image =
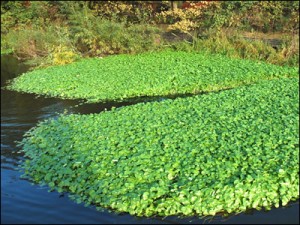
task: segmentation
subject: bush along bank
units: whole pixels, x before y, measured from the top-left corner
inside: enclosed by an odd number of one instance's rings
[[[236,213],[251,209],[270,209],[274,206],[278,207],[299,198],[299,78],[283,78],[270,81],[263,81],[256,84],[210,94],[159,102],[142,103],[96,114],[84,115],[62,115],[57,120],[52,119],[39,123],[38,126],[28,131],[20,144],[27,158],[22,167],[27,177],[36,182],[46,184],[60,192],[69,191],[77,201],[139,216],[198,215],[202,216],[220,213]]]
[[[233,59],[220,55],[212,55],[204,53],[193,53],[169,51],[163,51],[154,53],[147,53],[136,55],[119,55],[102,58],[85,59],[71,64],[60,66],[55,66],[37,70],[26,73],[14,79],[8,87],[8,89],[19,91],[69,99],[84,99],[90,102],[100,102],[112,100],[117,100],[121,101],[125,99],[144,96],[155,96],[198,93],[221,90],[235,87],[246,84],[250,84],[262,80],[284,77],[298,77],[298,67],[282,67],[257,61],[237,59]]]

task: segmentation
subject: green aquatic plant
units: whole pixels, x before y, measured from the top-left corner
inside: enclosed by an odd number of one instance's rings
[[[288,202],[299,198],[299,78],[283,78],[270,81],[262,81],[257,84],[205,95],[155,102],[143,103],[88,115],[62,115],[55,119],[51,119],[41,122],[27,133],[20,144],[27,158],[22,166],[27,178],[35,182],[48,185],[59,192],[68,192],[73,194],[77,201],[139,216],[198,215],[214,215],[218,213],[236,213],[252,209],[258,209],[285,206]]]
[[[90,102],[98,102],[112,100],[122,100],[130,98],[145,96],[159,96],[174,95],[192,93],[192,94],[226,89],[256,82],[262,80],[284,77],[298,77],[298,68],[294,67],[282,67],[270,64],[248,60],[232,59],[219,55],[211,55],[203,53],[194,53],[165,51],[157,53],[146,53],[138,55],[119,55],[102,58],[85,59],[68,65],[48,67],[48,68],[28,72],[13,80],[7,88],[13,90],[69,99],[84,99]]]
[[[1,55],[5,55],[13,53],[13,50],[11,49],[5,49],[0,51]]]

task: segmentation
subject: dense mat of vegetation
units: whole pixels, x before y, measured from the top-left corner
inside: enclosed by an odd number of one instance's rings
[[[210,94],[159,102],[143,103],[95,114],[85,115],[68,115],[42,122],[36,127],[28,132],[21,144],[27,158],[24,165],[25,173],[35,181],[45,183],[59,191],[68,191],[76,195],[78,200],[119,211],[137,215],[213,215],[219,212],[227,213],[244,211],[251,208],[255,209],[277,207],[299,198],[299,80],[295,78],[284,78],[270,81],[263,81],[257,84]],[[232,76],[236,75],[237,65],[230,62],[223,67],[224,61],[216,60],[211,62],[218,65],[217,73],[233,71]],[[171,60],[177,60],[177,65],[188,56],[180,54],[180,58],[171,58],[168,54],[163,56],[168,60],[155,66],[162,67]],[[124,67],[123,60],[124,56],[107,59],[113,61],[115,66]],[[197,56],[202,58],[207,70],[213,70],[203,56],[193,55],[194,64],[200,63]],[[252,73],[240,61],[239,75]],[[138,62],[145,56],[131,60],[132,69],[137,64],[142,68],[147,65]],[[131,71],[129,66],[125,72],[118,68],[115,74],[121,78]],[[49,74],[45,74],[44,80],[50,79],[53,69],[49,69]],[[110,67],[101,67],[105,74],[109,75]],[[69,72],[75,71],[78,64],[69,67]],[[259,73],[259,66],[254,63],[254,71]],[[97,64],[103,62],[94,60],[88,63]],[[65,76],[62,72],[60,80],[64,80]],[[226,82],[225,78],[219,74],[220,79]],[[145,69],[144,74],[153,72]],[[275,71],[278,67],[268,67]],[[89,71],[94,71],[92,66]]]
[[[90,102],[96,102],[110,100],[120,100],[128,98],[143,96],[154,96],[193,93],[212,91],[230,88],[245,84],[253,83],[260,80],[284,77],[298,76],[298,68],[294,67],[282,67],[270,64],[248,60],[232,59],[219,55],[210,55],[202,53],[191,53],[183,52],[165,51],[158,53],[147,53],[133,56],[125,55],[112,56],[100,59],[98,58],[88,59],[62,66],[56,66],[29,72],[15,79],[9,87],[10,89],[20,91],[64,98],[74,99],[79,98],[88,100]]]

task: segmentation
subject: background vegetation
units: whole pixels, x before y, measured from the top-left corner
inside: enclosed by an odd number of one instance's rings
[[[232,57],[257,59],[280,65],[298,65],[299,57],[299,1],[294,1],[2,1],[1,6],[1,53],[13,52],[17,57],[38,66],[70,63],[81,57],[101,57],[112,54],[127,53],[133,54],[148,51],[154,51],[166,48],[170,48],[187,51],[205,51],[222,54]]]

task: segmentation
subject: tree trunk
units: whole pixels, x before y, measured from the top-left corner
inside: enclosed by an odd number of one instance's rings
[[[178,7],[178,2],[176,1],[171,1],[171,6],[172,10],[176,10]]]

